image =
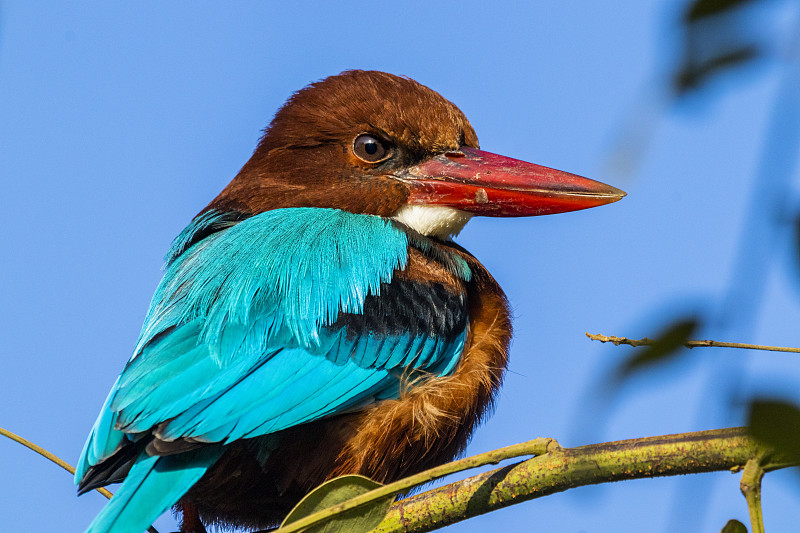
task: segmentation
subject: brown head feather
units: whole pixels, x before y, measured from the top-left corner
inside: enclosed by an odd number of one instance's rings
[[[284,207],[328,207],[344,209],[352,212],[389,216],[405,203],[408,196],[407,186],[392,177],[395,172],[440,153],[457,150],[462,146],[478,147],[477,135],[463,113],[453,104],[434,91],[410,79],[381,72],[352,70],[317,82],[295,93],[277,113],[261,139],[253,155],[234,179],[207,208],[232,209],[253,213]],[[395,156],[379,164],[365,163],[352,153],[354,139],[364,132],[387,140],[395,150]]]

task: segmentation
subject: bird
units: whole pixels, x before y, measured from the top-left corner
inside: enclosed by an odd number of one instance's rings
[[[622,190],[590,179],[481,150],[473,127],[456,105],[413,79],[377,71],[350,70],[319,80],[294,93],[275,114],[251,156],[231,182],[175,238],[166,254],[164,275],[155,292],[132,356],[112,387],[82,451],[75,474],[79,494],[114,483],[122,485],[89,526],[88,533],[140,533],[170,507],[181,515],[181,532],[202,533],[208,525],[254,529],[274,527],[304,495],[324,481],[346,474],[361,474],[384,484],[449,461],[463,453],[476,425],[490,414],[507,365],[512,328],[507,297],[484,265],[453,240],[472,216],[515,217],[561,213],[613,203],[626,195]]]

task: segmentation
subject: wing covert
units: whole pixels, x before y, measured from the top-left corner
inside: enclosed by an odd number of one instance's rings
[[[214,231],[188,227],[176,240],[164,278],[155,293],[135,353],[120,377],[96,425],[112,431],[93,431],[82,459],[83,470],[109,456],[120,444],[153,433],[162,441],[185,439],[201,442],[224,442],[267,434],[341,412],[377,398],[398,397],[409,370],[437,375],[451,373],[461,354],[467,334],[467,306],[462,271],[445,265],[438,274],[448,283],[426,276],[415,279],[403,276],[410,259],[434,262],[405,232],[383,218],[328,209],[293,208],[266,212],[235,223],[230,215],[217,220],[211,214],[204,218]],[[195,233],[206,236],[193,243]]]

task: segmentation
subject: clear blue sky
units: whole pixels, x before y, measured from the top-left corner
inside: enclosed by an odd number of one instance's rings
[[[753,183],[782,69],[769,63],[745,76],[730,75],[682,106],[650,107],[674,45],[675,2],[652,0],[619,4],[551,1],[431,3],[323,2],[188,2],[102,3],[6,2],[0,4],[0,170],[3,215],[0,271],[0,423],[74,463],[106,393],[130,355],[171,239],[234,175],[250,155],[261,130],[288,96],[305,84],[349,68],[378,69],[415,78],[456,103],[472,121],[484,149],[592,177],[625,189],[630,195],[618,204],[578,213],[531,219],[474,219],[457,240],[484,262],[510,296],[517,325],[510,369],[493,418],[478,431],[468,451],[472,454],[540,436],[554,437],[566,446],[743,424],[718,376],[737,375],[742,395],[772,390],[799,399],[800,365],[795,356],[695,349],[686,356],[689,362],[624,386],[610,409],[598,409],[597,387],[630,350],[588,342],[583,332],[652,337],[666,320],[694,308],[717,314],[731,280],[743,225],[755,192]],[[645,480],[576,490],[523,504],[451,527],[458,532],[506,531],[718,531],[729,518],[748,519],[736,476],[720,472],[683,480]],[[76,499],[70,475],[14,443],[0,441],[0,514],[3,531],[82,531],[105,502],[96,492]],[[790,233],[783,231],[768,254],[755,249],[766,271],[764,299],[737,327],[710,327],[701,333],[741,342],[799,345],[798,270]],[[767,530],[795,530],[800,510],[800,479],[795,472],[768,474],[763,487]],[[625,124],[644,110],[647,144],[633,173],[616,172],[608,160]],[[775,8],[765,16],[785,21],[799,13]],[[171,516],[156,523],[162,533],[175,528]]]

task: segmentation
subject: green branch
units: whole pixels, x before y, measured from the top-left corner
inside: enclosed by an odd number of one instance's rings
[[[740,484],[740,490],[745,497],[747,502],[751,523],[751,529],[752,533],[764,533],[764,528],[761,501],[761,481],[765,472],[761,464],[760,459],[754,457],[749,460],[744,467]]]
[[[532,459],[488,472],[395,502],[384,521],[375,529],[373,533],[416,532],[430,531],[475,516],[524,501],[582,486],[631,479],[728,470],[739,471],[754,457],[765,457],[760,467],[767,471],[793,465],[789,460],[770,454],[770,451],[747,435],[745,428],[724,429],[612,442],[573,448],[560,448]]]
[[[745,428],[724,429],[620,441],[563,449],[552,439],[536,439],[446,464],[371,491],[288,524],[278,531],[287,533],[302,530],[313,524],[319,524],[344,511],[361,508],[383,498],[405,492],[412,488],[449,474],[523,455],[537,455],[531,459],[488,472],[396,502],[373,533],[402,533],[430,531],[475,516],[524,501],[582,486],[631,479],[707,472],[724,470],[743,471],[741,486],[750,510],[754,533],[763,532],[760,502],[760,482],[764,472],[797,464],[748,436]],[[68,471],[74,472],[74,468],[48,451],[9,431],[0,428],[0,433],[49,459]]]
[[[350,510],[357,509],[390,496],[406,492],[415,487],[454,473],[490,464],[495,464],[506,459],[528,455],[539,455],[547,453],[549,449],[558,448],[557,444],[553,439],[540,438],[513,445],[456,461],[439,466],[368,492],[364,494],[292,522],[275,531],[275,533],[293,533],[323,522],[337,515]]]

